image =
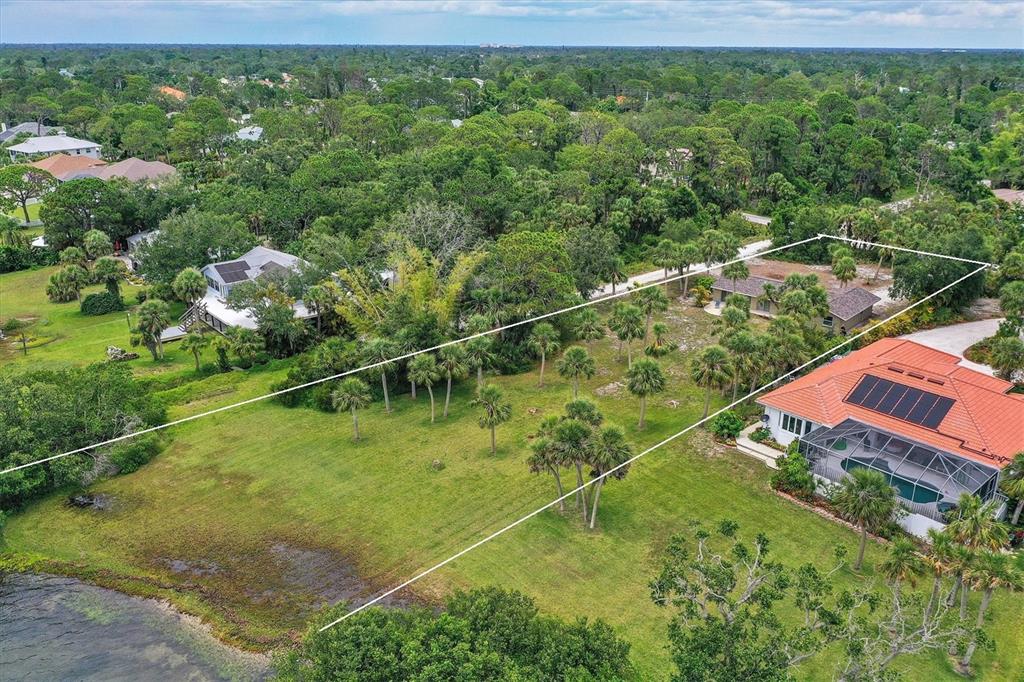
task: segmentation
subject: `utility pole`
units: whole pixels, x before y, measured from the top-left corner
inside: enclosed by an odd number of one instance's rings
[[[20,336],[23,350],[23,355],[27,355],[27,341],[24,331],[23,333],[22,331]]]

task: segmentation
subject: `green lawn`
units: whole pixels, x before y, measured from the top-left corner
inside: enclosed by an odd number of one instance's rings
[[[59,269],[55,266],[0,275],[0,323],[14,317],[31,323],[24,330],[28,343],[27,354],[22,353],[20,330],[0,344],[0,371],[87,364],[106,359],[105,350],[110,344],[130,350],[128,322],[125,311],[99,316],[85,316],[80,311],[78,302],[52,303],[46,298],[45,289],[49,276]],[[145,348],[136,349],[143,357],[132,363],[138,372],[149,373],[184,369],[193,361],[191,356],[178,350],[174,343],[166,345],[167,357],[162,363],[153,363]],[[124,281],[121,294],[130,307],[128,312],[134,310],[136,287]],[[96,285],[83,290],[82,295],[102,290],[102,285]],[[183,307],[180,303],[172,306],[172,315],[175,320]]]
[[[33,204],[29,204],[27,207],[29,218],[29,222],[33,222],[39,220],[40,211],[42,204],[38,202]],[[25,213],[19,205],[13,209],[9,210],[7,214],[20,222],[25,222]]]
[[[460,385],[447,423],[430,424],[426,392],[415,402],[407,395],[396,396],[391,416],[377,403],[361,413],[362,442],[352,443],[350,417],[262,402],[174,428],[169,449],[137,473],[101,482],[93,488],[115,498],[111,512],[84,511],[66,506],[63,496],[52,496],[10,519],[4,532],[7,552],[17,560],[33,559],[49,570],[69,570],[106,585],[165,598],[207,619],[227,639],[254,647],[277,647],[303,627],[319,602],[361,593],[339,577],[351,565],[372,589],[392,586],[555,497],[551,477],[531,475],[524,464],[531,434],[545,415],[558,413],[570,394],[566,383],[550,370],[546,389],[536,389],[537,373],[496,378],[514,404],[513,421],[499,428],[497,457],[489,455],[487,434],[476,425],[477,410],[469,405],[473,381]],[[812,560],[826,566],[834,542],[855,546],[855,533],[777,497],[768,487],[768,470],[757,462],[712,443],[698,432],[655,451],[633,466],[625,480],[609,482],[602,493],[599,532],[586,532],[574,513],[546,512],[416,584],[415,597],[433,603],[453,588],[496,584],[525,591],[546,611],[566,617],[584,615],[606,619],[633,644],[633,657],[645,679],[665,678],[669,667],[666,645],[667,613],[652,606],[646,590],[668,538],[691,520],[736,519],[749,534],[762,529],[772,537],[774,554],[790,565]],[[647,430],[636,430],[637,401],[624,391],[607,389],[622,378],[626,362],[617,363],[611,339],[594,344],[600,374],[583,386],[610,420],[624,426],[637,451],[679,430],[699,418],[703,397],[686,375],[687,355],[676,353],[662,361],[670,373],[670,389],[651,403]],[[1001,595],[990,609],[999,649],[976,656],[982,680],[1018,680],[1021,671],[1018,653],[1024,646],[1024,605]],[[217,375],[164,396],[180,403],[171,410],[178,415],[227,403],[265,388],[284,368],[272,366],[253,374]],[[670,311],[671,338],[697,349],[708,336],[711,316],[690,308]],[[899,662],[910,680],[956,679],[942,654]],[[802,670],[807,679],[829,679],[832,669],[825,660]],[[882,551],[870,547],[868,566],[878,563]],[[843,581],[864,579],[845,572]]]

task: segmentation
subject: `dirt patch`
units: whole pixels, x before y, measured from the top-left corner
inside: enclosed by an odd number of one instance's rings
[[[833,276],[829,265],[815,265],[759,258],[752,258],[746,262],[752,275],[780,280],[784,280],[786,276],[796,273],[804,275],[813,274],[817,276],[821,285],[830,291],[837,291],[842,288],[841,283]],[[891,285],[892,279],[891,269],[883,266],[876,281],[874,277],[876,266],[868,264],[859,263],[857,267],[857,275],[849,286],[860,286],[870,290],[880,289],[886,289]],[[721,273],[715,271],[716,276]]]
[[[601,387],[594,389],[594,393],[599,396],[605,397],[610,396],[616,396],[620,394],[625,387],[622,383],[615,381]]]
[[[173,572],[177,574],[185,574],[197,577],[215,575],[221,572],[221,567],[215,562],[203,560],[198,560],[190,562],[179,559],[168,559],[159,560]]]
[[[104,494],[82,493],[84,494],[73,495],[68,498],[67,504],[72,507],[102,511],[108,511],[112,510],[115,504],[115,497]]]

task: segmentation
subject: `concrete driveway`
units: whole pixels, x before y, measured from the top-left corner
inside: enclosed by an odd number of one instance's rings
[[[616,286],[615,291],[619,292],[632,286],[646,284],[659,281],[665,279],[664,268],[627,278],[627,282]],[[751,256],[770,247],[771,240],[761,240],[739,248],[739,258]],[[608,296],[613,293],[611,284],[605,284],[591,295],[591,299],[598,299]],[[689,273],[699,272],[707,268],[706,264],[700,263],[690,267]],[[680,274],[676,271],[675,275]]]
[[[914,341],[963,358],[963,354],[966,349],[985,338],[992,336],[996,333],[1002,318],[996,318],[958,324],[916,332],[900,337]],[[990,366],[972,362],[962,358],[958,364],[994,376],[994,371]]]

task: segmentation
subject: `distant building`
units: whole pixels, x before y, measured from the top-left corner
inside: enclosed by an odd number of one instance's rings
[[[58,72],[60,76],[71,79],[75,77],[74,72],[66,68],[61,68]]]
[[[134,157],[130,157],[119,162],[86,168],[69,175],[68,179],[75,179],[85,177],[94,177],[104,180],[122,178],[132,182],[155,182],[160,179],[176,175],[177,171],[175,167],[159,161],[147,161]]]
[[[1003,188],[993,190],[993,194],[999,199],[1005,202],[1013,204],[1024,204],[1024,190],[1018,190]]]
[[[131,269],[136,272],[139,268],[139,263],[137,259],[138,250],[143,244],[147,243],[156,237],[160,232],[160,230],[150,230],[129,235],[126,240],[127,245],[126,253]]]
[[[28,165],[48,172],[61,182],[68,180],[76,174],[87,169],[105,165],[105,162],[99,159],[87,156],[73,156],[63,153],[58,153],[32,162]]]
[[[9,127],[4,124],[0,123],[0,144],[4,143],[20,134],[28,134],[32,136],[47,136],[53,134],[58,134],[64,132],[63,128],[50,126],[33,122],[25,122]]]
[[[235,137],[237,140],[244,141],[256,142],[261,139],[263,132],[263,127],[252,125],[240,129],[235,133]]]
[[[158,88],[158,92],[163,95],[170,97],[178,101],[183,101],[187,98],[187,94],[182,90],[169,86],[162,86]]]
[[[22,157],[26,159],[38,155],[62,153],[72,156],[85,156],[98,159],[101,155],[101,144],[60,134],[46,136],[32,137],[19,144],[7,148],[12,162],[18,162]]]
[[[849,287],[836,292],[829,292],[829,314],[821,319],[821,324],[832,332],[844,335],[868,321],[874,313],[873,307],[881,298],[860,287]],[[734,292],[750,299],[750,308],[752,313],[765,317],[773,317],[779,313],[777,304],[764,296],[765,284],[780,289],[785,282],[776,279],[754,276],[743,279],[736,280],[735,285],[731,279],[719,276],[712,286],[712,304],[716,308],[724,306],[726,298]]]

